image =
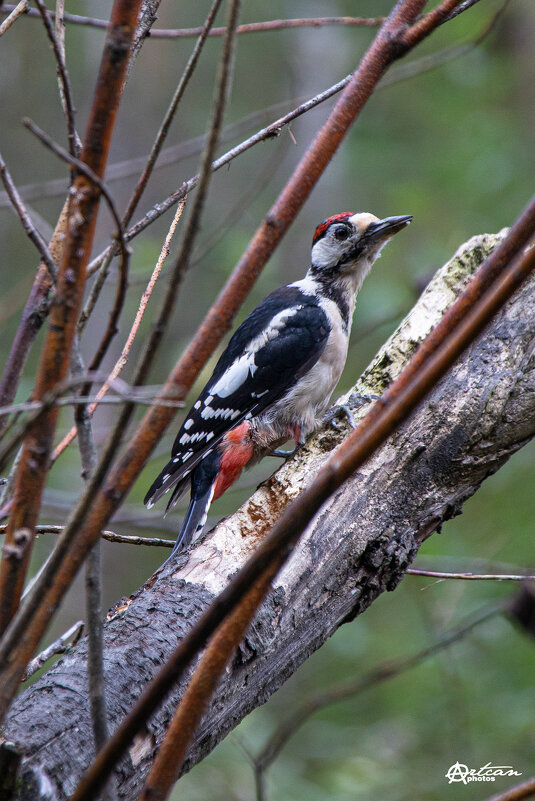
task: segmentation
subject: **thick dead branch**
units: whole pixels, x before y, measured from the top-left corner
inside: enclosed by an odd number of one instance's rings
[[[535,280],[531,277],[436,388],[428,401],[322,509],[279,577],[249,631],[231,670],[226,673],[190,750],[185,768],[194,765],[254,707],[266,700],[338,626],[362,612],[381,592],[394,589],[423,541],[446,520],[459,513],[465,500],[535,433],[535,371],[531,362],[535,335]],[[150,678],[220,589],[245,561],[286,505],[307,486],[341,435],[326,427],[295,457],[257,491],[235,515],[218,525],[201,543],[109,616],[105,638],[109,720],[115,728]],[[87,746],[90,718],[87,705],[79,702],[85,683],[86,641],[16,701],[7,725],[7,736],[24,748],[24,776],[28,786],[44,777],[53,782],[59,799],[67,798],[91,758]],[[485,255],[502,237],[483,236],[472,238],[440,272],[353,390],[359,393],[382,391],[399,373],[423,337],[434,327]],[[185,683],[169,697],[117,770],[119,797],[136,797]],[[32,795],[21,793],[19,799],[40,798],[35,788]]]

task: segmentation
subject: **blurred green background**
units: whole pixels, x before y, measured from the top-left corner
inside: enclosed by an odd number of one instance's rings
[[[415,222],[386,251],[359,295],[350,355],[339,390],[349,387],[412,304],[430,275],[471,235],[510,226],[534,191],[535,4],[530,0],[511,0],[483,42],[444,64],[376,92],[263,273],[240,314],[238,322],[275,286],[302,277],[308,266],[310,239],[318,221],[341,210],[370,211],[380,216],[413,213]],[[452,763],[511,765],[526,778],[534,771],[535,650],[532,641],[500,615],[418,667],[315,715],[291,740],[267,774],[267,797],[299,801],[373,799],[477,800],[506,789],[515,778],[483,784],[449,784],[444,775]],[[515,584],[441,581],[407,576],[395,593],[382,596],[364,616],[344,627],[263,707],[257,710],[206,760],[179,783],[173,799],[255,799],[253,773],[244,749],[253,755],[303,700],[361,675],[381,662],[417,652],[472,615],[515,593]],[[254,148],[214,176],[192,267],[179,296],[173,320],[148,380],[162,383],[335,100],[331,100],[293,123],[280,136]],[[224,124],[240,126],[221,146],[220,153],[353,70],[373,37],[373,29],[326,27],[246,35],[239,37],[232,93]],[[54,225],[67,188],[67,172],[20,124],[27,115],[64,144],[65,132],[57,95],[54,61],[40,21],[24,17],[0,41],[0,148],[45,237]],[[467,503],[463,514],[425,544],[417,561],[426,568],[486,571],[533,567],[534,476],[532,444],[524,449]],[[137,60],[119,114],[110,163],[125,162],[148,153],[160,121],[193,46],[193,39],[147,40]],[[37,259],[14,214],[0,197],[2,363],[5,359],[33,278]],[[168,147],[200,137],[208,119],[221,38],[209,40],[167,140]],[[147,514],[141,503],[146,488],[166,460],[174,436],[171,429],[110,527],[121,533],[173,537],[179,514],[162,519],[160,507]],[[164,551],[103,543],[105,607],[137,588],[165,558]],[[84,130],[104,32],[70,24],[66,31],[67,61],[73,85],[79,130]],[[169,212],[133,242],[129,296],[106,367],[116,360],[171,220]],[[301,16],[376,15],[389,12],[391,0],[292,2],[244,2],[241,22]],[[411,61],[476,40],[504,3],[482,0],[474,8],[441,28],[409,57]],[[79,456],[72,446],[51,471],[41,522],[62,523],[81,489]],[[199,147],[192,154],[155,172],[135,219],[197,171]],[[210,3],[163,2],[156,27],[200,26]],[[212,509],[212,522],[231,512],[274,467],[270,462],[250,473]],[[79,577],[46,638],[51,641],[84,614],[83,583]],[[83,350],[90,357],[106,322],[117,282],[114,269],[84,339]],[[43,333],[33,348],[17,398],[24,401],[31,392]],[[102,444],[118,409],[106,405],[94,417],[96,443]],[[109,182],[119,209],[125,208],[136,174]],[[106,17],[111,3],[67,2],[69,12]],[[108,243],[112,225],[105,209],[99,217],[95,254]],[[142,342],[165,287],[167,264],[139,335]],[[38,539],[32,565],[34,572],[53,545],[50,535]],[[58,436],[71,426],[72,410],[62,412]],[[57,195],[48,196],[50,180],[64,180]],[[215,356],[199,379],[191,398],[209,376]]]

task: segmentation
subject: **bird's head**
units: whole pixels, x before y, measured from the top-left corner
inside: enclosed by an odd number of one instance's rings
[[[330,217],[317,226],[313,237],[310,273],[319,279],[330,280],[356,273],[362,273],[359,277],[363,280],[374,261],[378,258],[383,247],[392,236],[407,226],[412,220],[411,214],[380,219],[369,213],[357,213],[345,212]]]

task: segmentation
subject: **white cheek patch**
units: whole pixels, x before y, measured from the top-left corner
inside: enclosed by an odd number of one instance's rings
[[[320,266],[323,268],[333,267],[339,260],[340,256],[340,252],[337,248],[333,248],[332,243],[325,237],[317,242],[312,248],[311,257],[312,264]]]

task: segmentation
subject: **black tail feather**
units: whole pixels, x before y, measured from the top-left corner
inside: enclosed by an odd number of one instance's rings
[[[204,459],[191,475],[191,500],[169,560],[178,552],[187,548],[191,543],[194,537],[204,526],[212,500],[216,481],[219,471],[221,455],[216,450]],[[175,492],[169,504],[172,504]]]

